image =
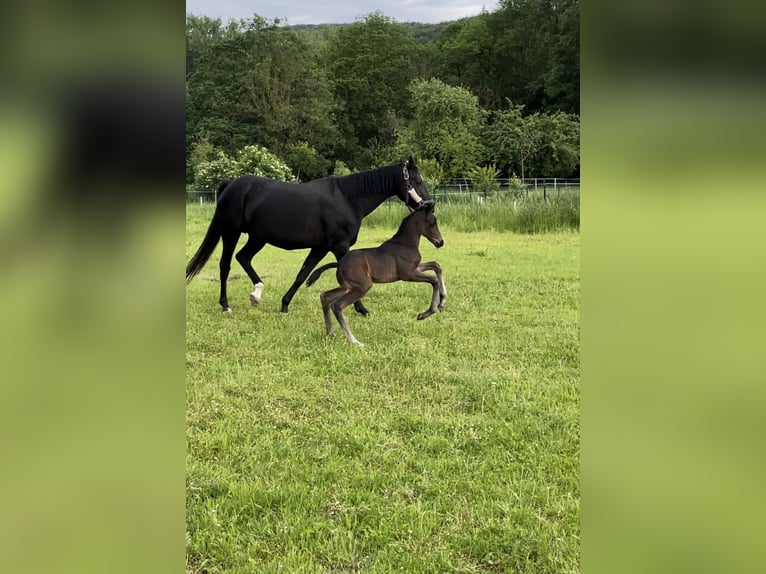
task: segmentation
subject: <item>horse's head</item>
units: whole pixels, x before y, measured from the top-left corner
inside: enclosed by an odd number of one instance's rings
[[[410,156],[408,160],[404,161],[401,165],[404,184],[398,198],[403,201],[410,210],[414,210],[421,206],[424,201],[432,199],[428,193],[426,185],[412,156]]]
[[[421,219],[419,232],[425,237],[437,248],[441,248],[445,243],[438,226],[435,214],[435,202],[430,199],[421,202],[416,210],[417,216]]]

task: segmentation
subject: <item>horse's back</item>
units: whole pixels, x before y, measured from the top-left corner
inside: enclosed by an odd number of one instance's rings
[[[230,183],[221,195],[219,202],[221,209],[227,213],[230,221],[239,231],[254,234],[265,242],[284,249],[299,249],[326,246],[331,247],[344,242],[353,243],[359,222],[342,197],[337,193],[333,177],[299,184],[275,180],[259,176],[247,175],[238,178]]]

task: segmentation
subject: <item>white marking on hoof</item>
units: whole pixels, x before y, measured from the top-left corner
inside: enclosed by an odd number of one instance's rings
[[[364,347],[364,344],[361,342],[355,339],[351,341],[348,341],[353,345],[359,346],[360,347]]]
[[[223,313],[231,313],[232,311],[230,307],[227,307],[222,310]]]
[[[254,284],[254,289],[250,295],[250,300],[253,307],[255,307],[259,304],[261,297],[264,284],[261,282]]]

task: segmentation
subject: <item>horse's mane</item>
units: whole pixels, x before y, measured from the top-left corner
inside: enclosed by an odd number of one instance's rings
[[[336,183],[344,195],[349,199],[362,198],[383,195],[389,195],[392,187],[399,183],[398,177],[401,173],[401,168],[398,164],[384,167],[368,170],[334,178]]]

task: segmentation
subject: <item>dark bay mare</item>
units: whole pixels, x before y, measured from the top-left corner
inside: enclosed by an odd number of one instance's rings
[[[440,265],[435,261],[421,263],[419,248],[420,237],[424,236],[439,249],[445,244],[437,224],[433,200],[426,200],[414,211],[404,218],[396,234],[376,248],[366,248],[351,251],[337,262],[329,263],[318,268],[308,277],[307,286],[312,285],[326,269],[337,267],[336,277],[340,286],[320,294],[327,335],[332,334],[331,308],[349,343],[362,345],[350,331],[343,314],[343,308],[361,299],[371,288],[374,283],[388,283],[396,281],[425,282],[431,283],[433,290],[430,308],[416,316],[418,320],[425,319],[435,313],[437,309],[443,310],[447,294]],[[434,271],[436,276],[428,274],[423,271]]]
[[[253,284],[250,300],[254,307],[260,302],[263,284],[250,261],[267,243],[286,250],[311,249],[294,282],[282,299],[281,311],[287,314],[289,304],[298,288],[320,260],[331,252],[339,261],[357,240],[362,219],[389,197],[395,196],[412,210],[431,198],[412,156],[406,162],[339,177],[328,177],[303,183],[288,183],[258,176],[243,176],[228,183],[222,183],[213,217],[202,243],[185,268],[187,283],[201,270],[221,239],[223,246],[220,262],[220,304],[224,312],[230,312],[226,292],[232,257],[241,233],[249,234],[247,242],[235,255]],[[367,309],[359,302],[354,306],[358,312],[368,315]]]

